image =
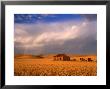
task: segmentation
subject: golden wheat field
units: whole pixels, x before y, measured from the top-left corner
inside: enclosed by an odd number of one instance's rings
[[[84,57],[90,57],[95,60],[96,60],[96,56],[71,56],[71,61],[53,61],[53,55],[49,55],[47,56],[46,56],[42,58],[43,57],[39,57],[25,56],[15,57],[14,64],[14,75],[17,76],[96,76],[97,74],[97,63],[96,61],[88,62],[84,61],[84,62],[79,60],[80,57],[86,58]],[[72,60],[72,59],[76,59],[77,60]]]

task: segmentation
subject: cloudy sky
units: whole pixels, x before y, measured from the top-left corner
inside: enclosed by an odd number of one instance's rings
[[[15,14],[14,17],[14,42],[15,54],[47,54],[60,53],[64,53],[81,54],[96,54],[97,52],[97,15],[95,14]]]

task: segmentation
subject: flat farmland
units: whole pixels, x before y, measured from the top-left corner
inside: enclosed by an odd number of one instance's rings
[[[38,57],[36,58],[31,56],[30,58],[30,56],[15,57],[14,64],[14,75],[17,76],[96,76],[97,74],[97,67],[96,56],[74,56],[74,57],[70,55],[71,57],[71,61],[54,61],[53,59],[53,55],[48,55],[42,58],[38,58]],[[95,60],[91,62],[84,61],[80,61],[79,59],[80,57],[83,58],[91,57],[90,58]],[[74,61],[72,60],[75,59]]]

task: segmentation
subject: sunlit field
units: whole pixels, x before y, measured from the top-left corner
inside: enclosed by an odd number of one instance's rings
[[[97,74],[97,67],[96,56],[71,56],[71,60],[69,61],[54,61],[53,59],[53,55],[49,55],[44,57],[33,56],[35,57],[31,56],[25,56],[15,57],[14,64],[14,75],[17,76],[96,76]],[[80,57],[87,58],[85,57],[89,57],[94,60],[90,62],[86,61],[80,61],[79,59]]]

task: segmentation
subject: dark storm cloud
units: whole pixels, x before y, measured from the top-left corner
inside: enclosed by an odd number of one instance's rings
[[[82,14],[81,16],[90,21],[98,20],[97,19],[97,14]]]
[[[95,15],[83,15],[82,20],[74,20],[76,21],[71,20],[63,22],[58,22],[46,23],[42,22],[31,24],[15,24],[15,40],[14,38],[15,44],[15,54],[18,53],[24,53],[39,54],[56,53],[75,53],[86,54],[90,53],[95,54],[97,51],[97,21]]]

